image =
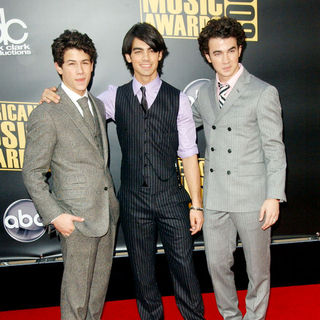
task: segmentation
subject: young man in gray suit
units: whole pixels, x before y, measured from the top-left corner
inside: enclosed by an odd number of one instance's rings
[[[277,89],[253,76],[238,62],[245,43],[245,34],[242,27],[235,19],[225,17],[218,20],[211,20],[202,31],[198,39],[200,51],[204,58],[215,70],[215,77],[211,82],[201,87],[193,107],[193,115],[197,126],[203,126],[206,139],[204,198],[205,217],[203,230],[208,267],[212,280],[217,303],[220,312],[225,320],[264,320],[268,303],[270,283],[270,228],[279,218],[279,202],[287,200],[284,192],[285,180],[286,162],[284,145],[282,141],[282,128],[281,109]],[[245,256],[249,281],[248,291],[246,299],[246,313],[243,317],[238,307],[238,301],[233,272],[231,268],[234,262],[233,254],[236,248],[237,233],[241,240]]]
[[[23,180],[45,225],[53,224],[59,233],[64,263],[64,270],[61,288],[61,320],[96,320],[100,319],[107,289],[112,261],[116,223],[118,218],[118,203],[114,192],[112,180],[107,166],[108,158],[108,144],[106,134],[104,107],[102,102],[91,95],[87,90],[96,61],[97,55],[93,42],[86,34],[67,30],[52,43],[52,51],[56,69],[62,80],[57,92],[61,97],[58,105],[51,103],[44,103],[36,108],[29,118],[27,130],[27,142],[24,161]],[[50,168],[52,177],[52,187],[50,191],[46,179],[46,175]]]

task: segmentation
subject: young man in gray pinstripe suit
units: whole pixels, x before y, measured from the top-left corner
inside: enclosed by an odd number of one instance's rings
[[[111,269],[117,222],[119,214],[119,205],[116,198],[110,173],[108,167],[108,144],[103,104],[87,90],[97,57],[95,46],[89,37],[74,30],[66,30],[52,42],[52,52],[56,69],[62,81],[57,91],[60,97],[59,104],[43,103],[33,111],[29,119],[27,129],[27,142],[24,160],[23,175],[24,182],[33,201],[45,225],[53,225],[59,234],[64,265],[63,277],[61,287],[61,320],[99,320],[103,310]],[[50,168],[53,184],[49,187],[47,181],[47,173]]]
[[[225,17],[218,20],[211,20],[202,31],[198,39],[200,51],[204,58],[215,70],[215,77],[211,82],[201,87],[193,107],[194,118],[197,126],[203,126],[206,139],[204,197],[205,219],[203,230],[208,267],[212,280],[217,303],[220,312],[225,320],[264,320],[268,304],[270,281],[270,228],[279,218],[279,202],[286,200],[284,189],[285,185],[286,162],[284,145],[282,141],[282,128],[281,109],[277,89],[253,76],[238,62],[245,43],[245,34],[243,28],[235,19]],[[249,283],[246,301],[246,313],[243,317],[238,307],[238,302],[233,273],[231,269],[234,261],[233,254],[236,248],[237,233],[241,239],[246,260]]]

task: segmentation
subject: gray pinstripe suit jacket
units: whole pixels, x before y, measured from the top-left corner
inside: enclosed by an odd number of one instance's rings
[[[109,223],[109,205],[114,210],[111,210],[113,224],[118,220],[118,204],[114,193],[112,181],[107,165],[108,159],[108,145],[106,133],[104,104],[89,93],[89,97],[96,112],[102,137],[103,155],[96,143],[93,135],[86,126],[82,117],[76,107],[63,90],[59,87],[57,92],[61,98],[59,104],[49,103],[44,103],[36,108],[32,113],[29,119],[27,129],[27,142],[24,161],[23,176],[25,184],[44,223],[48,224],[61,213],[66,212],[82,217],[86,220],[81,223],[75,223],[76,228],[85,236],[94,237],[102,236],[108,231]],[[49,192],[49,187],[45,180],[45,175],[50,167],[52,175],[52,192]]]
[[[259,210],[264,200],[268,198],[275,198],[286,202],[285,189],[286,164],[285,149],[282,140],[282,129],[281,106],[276,88],[262,81],[249,73],[245,69],[227,98],[225,103],[220,110],[216,93],[215,78],[207,84],[203,85],[198,92],[198,96],[192,108],[197,128],[203,125],[206,139],[204,190],[204,205],[206,209],[233,212],[245,212]]]

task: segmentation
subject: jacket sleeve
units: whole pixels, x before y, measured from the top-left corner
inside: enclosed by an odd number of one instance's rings
[[[45,225],[48,225],[54,219],[63,212],[50,192],[46,176],[49,169],[57,138],[55,125],[47,111],[39,105],[31,114],[27,124],[26,148],[25,151],[24,162],[22,174],[25,185]]]
[[[258,102],[257,116],[263,150],[264,152],[267,175],[267,198],[280,199],[280,201],[286,201],[285,189],[286,169],[286,162],[285,149],[282,137],[283,126],[281,114],[281,107],[277,90],[272,86],[267,86],[262,92]]]
[[[199,95],[200,91],[199,91],[196,99],[192,105],[192,109],[193,117],[196,127],[197,128],[203,125],[202,117],[200,111]]]

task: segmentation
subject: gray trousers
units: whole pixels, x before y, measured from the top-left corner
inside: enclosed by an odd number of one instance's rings
[[[88,237],[84,236],[76,229],[69,237],[65,238],[60,235],[62,252],[64,263],[64,269],[61,287],[61,320],[98,320],[100,319],[104,304],[109,281],[113,255],[115,232],[115,225],[111,223],[108,233],[102,237]]]
[[[259,212],[228,212],[205,210],[203,231],[205,246],[205,250],[209,272],[212,280],[216,300],[219,311],[225,320],[261,320],[265,319],[269,296],[270,288],[270,228],[264,231],[261,228],[263,223],[259,221]],[[246,313],[244,317],[238,307],[238,300],[233,271],[231,269],[234,263],[234,253],[236,246],[237,233],[239,234],[243,247],[249,281],[246,299]]]

